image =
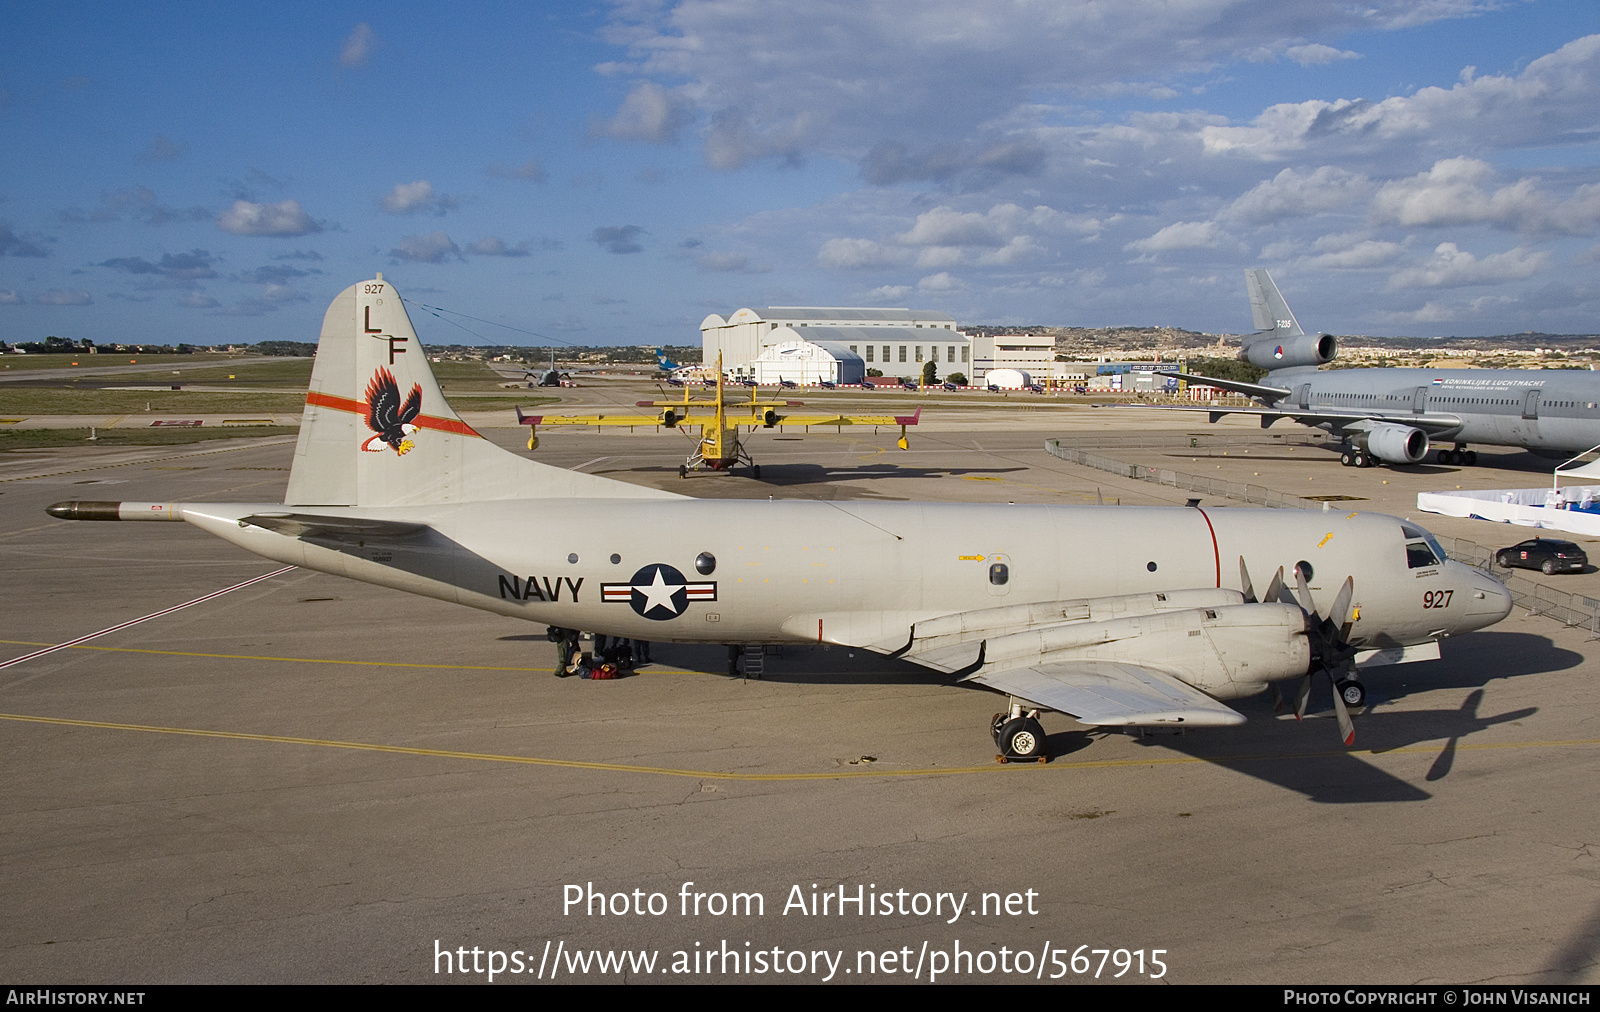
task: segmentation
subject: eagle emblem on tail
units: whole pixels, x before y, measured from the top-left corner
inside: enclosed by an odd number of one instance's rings
[[[366,392],[367,408],[366,423],[376,434],[361,444],[362,451],[381,452],[381,445],[387,445],[400,455],[404,455],[414,447],[414,442],[407,437],[419,428],[412,422],[420,415],[422,395],[420,384],[414,384],[402,405],[398,384],[390,369],[380,367],[369,382]]]

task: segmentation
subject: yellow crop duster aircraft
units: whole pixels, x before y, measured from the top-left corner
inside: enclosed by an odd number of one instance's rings
[[[751,389],[751,400],[728,403],[724,393],[724,382],[719,355],[714,399],[692,399],[686,387],[682,401],[636,401],[636,407],[657,409],[656,414],[600,414],[561,416],[527,415],[517,408],[518,422],[530,426],[529,450],[538,448],[537,425],[614,426],[658,425],[673,428],[698,425],[702,434],[696,451],[679,468],[680,477],[686,477],[690,469],[729,470],[740,464],[748,466],[752,477],[759,479],[761,470],[745,449],[740,438],[741,427],[764,428],[793,425],[900,425],[899,448],[908,449],[907,426],[918,424],[921,406],[910,416],[889,415],[791,414],[787,409],[802,405],[799,401],[759,399],[759,389]]]

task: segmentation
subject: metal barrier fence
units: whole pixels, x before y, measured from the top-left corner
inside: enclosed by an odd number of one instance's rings
[[[1058,458],[1128,478],[1229,499],[1276,508],[1328,509],[1327,503],[1294,496],[1260,486],[1162,468],[1133,464],[1051,439],[1046,441],[1045,450]],[[1512,593],[1514,605],[1527,609],[1529,615],[1543,615],[1570,627],[1581,626],[1589,629],[1591,640],[1600,638],[1600,600],[1584,595],[1568,594],[1514,572],[1495,567],[1495,550],[1463,538],[1438,538],[1450,557],[1498,577]],[[1170,439],[1158,442],[1148,437],[1108,437],[1094,442],[1114,443],[1118,448],[1171,447]],[[1304,445],[1319,445],[1323,440],[1313,436]]]

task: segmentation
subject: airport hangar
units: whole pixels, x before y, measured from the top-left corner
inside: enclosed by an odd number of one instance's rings
[[[933,361],[941,378],[956,372],[966,376],[969,385],[984,386],[993,370],[1016,370],[1027,379],[999,385],[1015,387],[1034,380],[1055,387],[1079,386],[1088,381],[1079,364],[1057,362],[1054,334],[967,334],[951,316],[936,311],[901,308],[849,307],[789,307],[742,308],[726,317],[714,313],[702,320],[702,363],[721,361],[727,375],[771,385],[783,380],[805,384],[822,380],[843,384],[861,382],[851,377],[872,368],[888,378],[920,379],[925,363]],[[815,360],[815,366],[800,365],[807,358]],[[850,356],[860,358],[859,373]],[[830,357],[838,364],[830,369]]]
[[[926,361],[935,361],[941,375],[954,371],[981,374],[993,361],[992,346],[986,348],[984,339],[964,334],[950,315],[934,311],[897,308],[810,307],[741,308],[725,318],[714,313],[702,320],[703,362],[710,364],[721,356],[724,369],[734,377],[770,382],[776,379],[775,369],[772,379],[757,375],[756,361],[771,347],[798,342],[838,344],[861,358],[863,368],[875,368],[888,377],[920,378]]]

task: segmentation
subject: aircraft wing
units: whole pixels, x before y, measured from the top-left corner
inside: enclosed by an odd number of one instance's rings
[[[655,426],[665,424],[660,415],[651,415],[616,413],[600,413],[585,415],[525,415],[519,406],[516,410],[519,424],[549,426],[558,425],[591,426],[621,425],[632,426]]]
[[[1453,414],[1438,413],[1414,414],[1409,412],[1390,415],[1380,412],[1355,412],[1319,407],[1298,408],[1281,404],[1292,393],[1290,389],[1186,373],[1156,373],[1156,374],[1243,393],[1266,402],[1267,407],[1239,407],[1175,406],[1182,410],[1207,411],[1210,422],[1214,423],[1227,414],[1249,414],[1261,417],[1263,428],[1282,418],[1287,418],[1306,425],[1330,425],[1339,430],[1360,431],[1375,424],[1388,423],[1408,425],[1432,434],[1448,433],[1458,429],[1463,422]]]
[[[1071,715],[1083,724],[1118,726],[1162,724],[1180,724],[1194,726],[1226,726],[1244,723],[1246,717],[1170,674],[1148,667],[1122,662],[1080,660],[1053,662],[995,672],[980,672],[969,679],[1047,708]]]
[[[916,622],[904,647],[886,652],[967,682],[976,682],[1051,710],[1067,713],[1085,724],[1222,726],[1244,722],[1244,717],[1186,680],[1185,673],[1202,677],[1209,649],[1202,628],[1222,611],[1246,604],[1243,593],[1218,587],[1187,590],[981,609]],[[1303,632],[1303,616],[1294,606],[1252,604],[1252,623],[1282,624],[1291,636]],[[1257,663],[1270,663],[1266,638]]]
[[[1171,405],[1168,409],[1207,412],[1212,423],[1229,414],[1245,414],[1260,417],[1263,428],[1284,417],[1308,426],[1330,425],[1336,430],[1360,431],[1385,423],[1414,427],[1432,435],[1447,434],[1459,429],[1462,424],[1461,418],[1453,414],[1429,413],[1419,415],[1410,413],[1397,413],[1393,415],[1342,411],[1317,408],[1265,407],[1230,407]]]
[[[775,424],[784,426],[801,425],[916,425],[920,421],[920,405],[914,414],[909,416],[887,415],[816,415],[812,416],[800,415],[779,415]]]

